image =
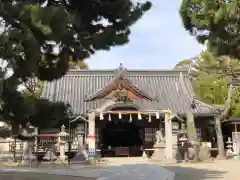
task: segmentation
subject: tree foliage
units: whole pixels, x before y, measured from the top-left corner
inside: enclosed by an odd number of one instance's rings
[[[205,43],[207,39],[208,49],[215,55],[220,56],[225,55],[229,56],[233,58],[240,59],[240,1],[226,0],[183,0],[180,9],[180,15],[182,19],[185,29],[195,36],[200,43]]]
[[[198,98],[199,99],[209,104],[220,105],[224,105],[226,101],[228,94],[228,84],[229,86],[231,76],[240,71],[240,64],[239,60],[227,57],[226,56],[216,57],[211,53],[205,50],[197,60],[193,66],[192,77],[192,81],[193,87]],[[231,105],[231,110],[229,116],[236,117],[240,117],[240,87],[234,87]]]
[[[204,51],[201,55],[196,61],[192,61],[192,84],[198,99],[209,104],[217,105],[221,105],[223,111],[215,116],[215,130],[217,138],[218,150],[218,156],[221,160],[225,158],[225,152],[224,145],[223,136],[221,128],[221,121],[222,121],[230,117],[240,117],[240,88],[237,86],[233,86],[232,78],[238,75],[240,68],[240,62],[238,59],[230,58],[226,56],[221,56],[215,57],[212,53],[208,51]]]
[[[1,103],[0,109],[1,115],[4,120],[12,125],[24,124],[27,120],[31,120],[33,124],[41,126],[46,121],[51,126],[50,120],[60,119],[69,115],[69,107],[61,103],[52,103],[45,99],[39,99],[39,84],[34,82],[51,81],[62,77],[70,67],[72,62],[77,65],[80,60],[84,59],[99,50],[109,50],[111,47],[125,44],[129,41],[128,37],[130,33],[130,26],[136,22],[151,6],[151,2],[141,3],[130,0],[110,1],[98,0],[9,0],[7,1],[0,1],[0,8],[1,26],[4,28],[0,35],[0,58],[6,61],[7,66],[4,70],[11,68],[12,72],[12,76],[6,76],[6,72],[1,78],[1,83],[2,90],[0,95]],[[19,85],[23,84],[27,87],[27,91],[22,92],[18,91]]]
[[[4,126],[3,126],[1,127],[0,128],[0,138],[5,138],[10,137],[11,133],[11,131],[8,127]]]
[[[40,99],[32,95],[26,94],[22,92],[14,91],[10,92],[3,87],[2,98],[1,111],[1,115],[5,122],[10,125],[17,129],[19,124],[24,125],[29,121],[35,126],[40,127],[48,127],[46,126],[52,127],[58,124],[62,120],[67,120],[71,114],[70,107],[61,102],[51,102],[46,99]]]
[[[93,0],[86,0],[82,1],[76,0],[67,1],[61,0],[21,0],[13,1],[1,1],[0,11],[0,15],[3,19],[4,31],[0,37],[0,57],[11,63],[15,75],[22,78],[22,80],[33,75],[37,76],[41,80],[52,80],[61,77],[68,69],[68,65],[69,57],[72,56],[74,60],[84,59],[99,50],[108,50],[113,46],[126,44],[129,40],[128,37],[130,33],[129,27],[136,22],[151,5],[149,2],[145,3],[134,3],[130,0],[113,1]],[[57,47],[59,52],[54,52]]]
[[[181,61],[175,65],[174,69],[187,69],[191,67],[193,61],[190,59],[186,59]]]
[[[85,60],[81,60],[75,61],[71,58],[70,57],[69,65],[69,69],[89,69],[89,67],[87,63],[85,62],[83,61]]]

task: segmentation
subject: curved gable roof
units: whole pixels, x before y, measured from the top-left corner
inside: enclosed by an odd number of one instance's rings
[[[113,79],[107,84],[102,89],[98,90],[89,96],[84,100],[89,101],[90,101],[103,98],[114,90],[119,88],[119,86],[126,88],[135,94],[137,97],[144,98],[144,99],[152,101],[154,99],[143,90],[135,85],[127,76],[127,71],[121,67],[121,64],[120,67],[116,72],[117,73]]]

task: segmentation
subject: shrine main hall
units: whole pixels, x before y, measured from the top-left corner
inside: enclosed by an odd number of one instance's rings
[[[170,70],[143,70],[127,69],[120,65],[117,69],[103,70],[71,70],[64,76],[60,79],[50,82],[45,83],[41,97],[47,98],[54,102],[60,101],[71,105],[72,111],[75,117],[83,117],[88,121],[77,121],[78,125],[84,129],[84,141],[88,141],[89,152],[94,152],[100,148],[103,156],[117,156],[117,148],[127,148],[128,155],[133,156],[140,156],[143,150],[147,148],[153,148],[156,139],[155,135],[157,131],[161,131],[168,144],[171,141],[171,134],[180,131],[186,119],[186,114],[190,112],[193,114],[198,138],[205,141],[209,135],[205,128],[208,126],[209,121],[213,119],[213,114],[210,106],[202,102],[196,100],[191,84],[190,77],[187,70],[182,69]],[[171,143],[168,146],[171,155]],[[74,137],[74,130],[71,137]],[[167,127],[166,122],[170,122]],[[170,136],[166,137],[169,132]]]

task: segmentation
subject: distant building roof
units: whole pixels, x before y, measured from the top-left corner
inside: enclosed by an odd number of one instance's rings
[[[231,118],[222,122],[225,124],[240,124],[240,118]]]
[[[194,101],[194,95],[187,71],[182,69],[170,70],[125,70],[120,73],[126,78],[140,90],[155,98],[151,101],[146,99],[132,101],[142,110],[169,109],[175,113],[184,114],[190,110],[195,114],[202,114],[202,115],[211,113],[211,106],[201,102]],[[62,101],[70,104],[75,115],[85,114],[89,110],[97,108],[106,100],[103,99],[86,102],[86,98],[102,90],[112,81],[118,76],[120,71],[112,69],[113,70],[76,70],[70,71],[60,79],[50,82],[45,83],[41,97],[43,98],[47,98],[52,101]],[[195,108],[191,108],[193,102],[196,102]]]

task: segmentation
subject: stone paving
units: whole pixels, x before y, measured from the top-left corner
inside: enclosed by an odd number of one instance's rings
[[[173,176],[175,175],[174,180],[230,180],[239,180],[239,174],[240,160],[229,160],[217,161],[209,163],[190,163],[176,164],[160,167],[160,165],[149,164],[145,162],[145,164],[141,163],[140,161],[134,164],[133,161],[131,165],[130,159],[128,160],[125,159],[126,163],[124,165],[124,162],[120,163],[120,160],[116,160],[113,166],[107,166],[94,168],[86,167],[78,167],[74,166],[65,168],[63,166],[59,166],[54,168],[48,167],[32,168],[4,167],[0,168],[0,180],[30,180],[34,179],[41,180],[94,180],[137,180],[166,180],[166,176],[170,176],[169,180],[173,180]]]
[[[66,176],[66,175],[70,176],[83,177],[95,179],[100,180],[121,180],[125,179],[130,180],[174,180],[174,173],[164,168],[160,167],[156,165],[146,164],[139,164],[133,165],[130,164],[126,165],[122,165],[113,167],[103,168],[94,168],[96,169],[90,168],[28,168],[12,167],[0,168],[0,175],[2,172],[5,173],[17,172],[20,173],[37,173],[42,175],[44,174],[51,175]],[[45,179],[43,180],[47,180],[49,179]],[[81,177],[80,180],[82,180]]]
[[[98,180],[174,180],[174,173],[164,168],[160,167],[156,165],[137,164],[135,165],[123,165],[109,168],[105,170]]]

